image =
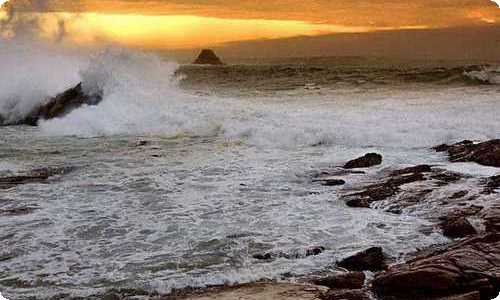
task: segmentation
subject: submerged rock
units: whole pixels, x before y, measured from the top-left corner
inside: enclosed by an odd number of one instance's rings
[[[320,178],[313,180],[313,182],[317,182],[325,186],[336,186],[343,185],[346,183],[345,180],[336,178],[334,177],[322,177],[324,178]]]
[[[12,176],[4,177],[0,177],[0,189],[8,189],[19,185],[33,183],[47,183],[48,179],[53,176],[66,174],[72,171],[74,169],[66,166],[61,168],[44,168],[31,170],[27,174],[23,175]]]
[[[385,256],[381,247],[373,247],[358,253],[352,256],[346,258],[340,261],[337,265],[348,270],[355,271],[380,271],[386,269]]]
[[[90,95],[84,92],[81,82],[79,84],[54,97],[49,99],[32,110],[33,111],[20,120],[8,121],[8,118],[0,116],[0,125],[8,126],[9,125],[25,125],[36,126],[40,120],[46,120],[63,117],[72,111],[84,105],[96,105],[102,101],[102,92],[98,92]]]
[[[271,260],[279,258],[292,259],[299,259],[311,256],[315,256],[320,254],[326,251],[324,247],[318,246],[320,247],[312,247],[305,249],[296,250],[288,252],[279,251],[275,252],[269,252],[262,254],[254,254],[252,257],[259,260]]]
[[[440,145],[433,148],[439,152],[447,152],[451,162],[475,162],[482,165],[496,167],[500,167],[500,139],[496,139],[480,143],[474,143],[471,141],[466,140],[452,145]]]
[[[362,168],[366,168],[381,164],[383,159],[382,155],[374,153],[369,153],[361,157],[350,161],[345,164],[344,167],[346,169]]]
[[[213,65],[222,65],[224,64],[220,59],[215,53],[213,50],[207,49],[203,49],[200,53],[196,60],[192,63],[194,64]]]

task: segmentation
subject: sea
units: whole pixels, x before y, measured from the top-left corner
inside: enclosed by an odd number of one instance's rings
[[[11,119],[22,118],[39,103],[81,82],[86,91],[101,90],[104,96],[101,104],[78,108],[62,118],[40,121],[38,126],[0,126],[0,177],[22,174],[36,168],[51,167],[71,168],[71,172],[50,178],[48,182],[21,185],[0,191],[0,292],[9,299],[67,299],[95,295],[111,289],[137,289],[164,294],[179,288],[250,282],[265,279],[292,280],[311,273],[333,269],[337,260],[371,246],[381,246],[395,262],[418,249],[449,241],[437,230],[421,230],[433,225],[422,216],[426,212],[396,214],[376,209],[348,208],[338,195],[373,179],[381,171],[423,163],[437,165],[477,176],[489,176],[493,171],[470,164],[451,165],[444,154],[433,151],[432,146],[469,139],[482,140],[498,138],[500,131],[500,62],[396,61],[379,58],[344,57],[283,59],[230,63],[223,66],[199,66],[176,63],[160,55],[120,49],[108,49],[90,53],[57,51],[16,46],[0,47],[0,114]],[[381,153],[384,158],[382,165],[363,170],[367,173],[343,175],[347,185],[327,188],[313,181],[314,174],[341,166],[347,161],[369,152]],[[317,245],[325,248],[323,254],[265,261],[254,259],[255,254],[271,252],[297,253]],[[13,214],[4,212],[19,208],[29,213]]]

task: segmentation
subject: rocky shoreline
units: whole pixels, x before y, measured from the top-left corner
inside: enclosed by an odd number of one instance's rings
[[[448,244],[435,246],[417,251],[402,263],[394,264],[381,247],[375,246],[335,263],[339,272],[311,275],[290,281],[278,282],[267,281],[230,286],[219,286],[196,289],[175,290],[167,295],[153,294],[139,290],[114,290],[85,299],[115,300],[120,299],[315,299],[332,300],[336,299],[357,300],[371,299],[460,300],[492,300],[500,291],[500,198],[498,191],[500,184],[500,174],[483,179],[447,170],[438,166],[424,164],[397,169],[384,170],[364,186],[341,188],[337,190],[341,200],[354,209],[377,209],[396,214],[408,213],[428,220],[452,241]],[[500,168],[500,139],[479,143],[465,141],[451,145],[442,145],[435,147],[436,151],[447,152],[451,162],[473,162],[495,168]],[[382,163],[382,155],[371,153],[347,163],[344,167],[320,171],[311,178],[311,182],[328,186],[343,186],[351,174],[364,174],[359,168],[369,168]],[[62,176],[71,170],[60,168],[50,169],[34,170],[23,176],[0,178],[0,189],[8,189],[20,184],[35,182],[43,183],[53,176]],[[313,255],[321,255],[325,248],[318,246],[291,253],[265,253],[252,255],[255,260],[270,260],[278,258],[295,259]],[[432,206],[432,211],[422,216],[419,212],[423,206]],[[2,213],[29,213],[29,211],[7,212]],[[454,184],[463,188],[457,190]],[[423,233],[430,228],[422,228]]]

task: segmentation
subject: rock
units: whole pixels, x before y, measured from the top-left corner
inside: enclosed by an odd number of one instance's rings
[[[60,168],[48,168],[36,169],[32,170],[25,175],[12,176],[4,177],[0,177],[0,189],[8,189],[14,187],[18,185],[32,183],[46,183],[49,178],[56,175],[62,175],[70,172],[74,169],[70,167],[64,167]]]
[[[446,218],[446,220],[440,224],[440,228],[443,230],[443,234],[447,237],[454,238],[460,238],[472,235],[477,234],[476,230],[465,217],[454,217],[450,218]]]
[[[387,271],[376,276],[372,283],[373,290],[383,299],[433,299],[441,297],[456,297],[463,294],[480,292],[480,300],[491,299],[497,296],[500,291],[500,234],[494,233],[474,237],[440,248],[432,252],[426,252],[403,264],[390,267]]]
[[[346,201],[346,205],[349,207],[362,208],[370,208],[370,204],[368,200],[365,198],[363,198],[359,197],[361,198],[356,198],[349,200]]]
[[[459,199],[465,197],[469,192],[470,191],[460,191],[456,192],[451,196],[448,198],[452,200],[456,199]]]
[[[35,211],[38,208],[28,207],[23,207],[19,208],[5,209],[0,209],[0,215],[15,216],[24,215],[29,214]]]
[[[496,193],[496,190],[500,188],[500,175],[496,175],[498,176],[493,176],[487,179],[486,185],[484,190],[483,193],[484,194],[492,194]]]
[[[379,154],[373,153],[368,153],[362,157],[352,160],[346,163],[344,166],[345,169],[364,168],[373,167],[371,166],[380,165],[382,162],[383,157]]]
[[[500,205],[496,203],[496,205],[486,210],[482,217],[485,226],[486,232],[493,233],[495,233],[500,232]]]
[[[254,254],[252,257],[259,260],[271,260],[279,258],[292,259],[299,259],[311,256],[315,256],[320,254],[326,251],[324,247],[318,246],[320,247],[311,247],[306,249],[302,249],[296,250],[289,252],[284,252],[280,251],[276,252],[269,252],[262,254]]]
[[[346,182],[344,180],[336,178],[331,177],[327,177],[325,178],[321,178],[313,180],[313,182],[317,182],[320,183],[325,186],[335,186],[344,185]]]
[[[371,299],[366,291],[361,289],[356,289],[358,290],[334,290],[330,291],[323,296],[322,299],[325,300],[369,300]]]
[[[84,105],[96,105],[102,101],[102,91],[88,96],[83,90],[81,82],[79,84],[54,97],[49,99],[44,103],[32,110],[32,112],[21,120],[7,121],[8,118],[2,117],[0,115],[0,120],[5,120],[0,125],[27,125],[36,126],[41,119],[48,120],[50,119],[63,117],[72,111]]]
[[[500,167],[500,139],[496,139],[476,144],[470,141],[464,141],[449,146],[447,145],[441,145],[434,148],[437,151],[444,151],[448,152],[449,159],[453,162],[475,162],[482,165],[496,167]]]
[[[365,280],[365,274],[361,272],[350,272],[348,273],[343,273],[332,275],[314,280],[313,283],[317,285],[325,286],[331,289],[360,289],[363,287]]]
[[[217,56],[213,50],[207,49],[203,49],[200,53],[196,60],[192,63],[194,64],[213,65],[223,65],[224,63]]]
[[[386,269],[385,256],[381,247],[373,247],[358,253],[350,257],[344,259],[340,261],[337,265],[348,270],[353,271],[367,271],[365,270],[374,271],[380,271]]]
[[[120,300],[121,298],[118,294],[114,293],[110,293],[105,295],[102,297],[102,300]]]
[[[411,167],[393,171],[391,174],[391,176],[395,176],[407,174],[418,173],[422,173],[431,172],[432,170],[431,166],[429,165],[419,165]]]

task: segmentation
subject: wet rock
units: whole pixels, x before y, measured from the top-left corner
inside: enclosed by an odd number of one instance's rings
[[[45,102],[34,109],[32,111],[29,115],[20,120],[6,121],[9,119],[4,116],[0,118],[5,120],[0,125],[27,125],[36,126],[41,119],[46,120],[63,117],[72,111],[84,105],[96,105],[102,101],[102,92],[97,92],[90,95],[84,92],[81,82],[79,84],[54,97],[49,99]]]
[[[484,221],[485,228],[487,232],[494,233],[500,232],[500,205],[496,203],[496,205],[490,208],[483,214],[482,218]]]
[[[431,178],[438,181],[438,185],[443,185],[441,186],[447,185],[451,183],[454,183],[460,180],[464,177],[462,174],[454,172],[443,170],[439,171],[437,171],[431,175]]]
[[[373,290],[383,299],[432,299],[458,296],[469,293],[480,293],[480,299],[491,299],[497,296],[500,291],[500,234],[495,233],[477,236],[438,249],[432,252],[427,251],[406,263],[390,267],[387,271],[376,276],[372,283]]]
[[[263,260],[271,260],[279,258],[292,259],[299,259],[311,256],[315,256],[320,254],[326,251],[324,247],[318,246],[320,247],[311,247],[306,249],[302,249],[296,250],[289,252],[284,252],[280,251],[276,252],[269,252],[262,254],[259,253],[252,256],[254,259]]]
[[[192,63],[194,64],[211,65],[223,65],[223,63],[213,50],[207,49],[203,49],[200,53],[196,60]]]
[[[455,162],[475,162],[482,165],[496,167],[500,167],[500,139],[496,139],[476,144],[470,141],[464,141],[451,145],[441,145],[434,148],[437,151],[447,151],[450,161]]]
[[[395,176],[407,174],[418,173],[423,173],[430,172],[432,171],[432,167],[429,165],[416,165],[418,166],[409,167],[402,169],[393,171],[391,174],[391,176]]]
[[[46,183],[49,178],[53,176],[66,174],[72,171],[75,168],[67,167],[61,168],[47,168],[35,169],[30,171],[25,175],[12,176],[4,177],[0,177],[0,189],[8,189],[19,185],[31,183]]]
[[[483,190],[483,194],[492,194],[496,193],[496,190],[500,188],[500,175],[496,175],[498,176],[493,176],[487,179],[484,191]]]
[[[103,300],[121,300],[121,298],[118,294],[114,293],[110,293],[105,295],[100,299]]]
[[[368,153],[362,157],[352,160],[346,163],[344,166],[345,169],[364,168],[366,168],[381,164],[382,162],[383,157],[379,154],[373,153]]]
[[[321,178],[313,180],[313,182],[317,182],[325,186],[336,186],[343,185],[346,183],[345,180],[340,179],[331,177],[327,177],[325,178]]]
[[[355,271],[367,271],[365,270],[374,271],[380,271],[386,269],[385,256],[381,247],[373,247],[358,253],[350,257],[344,259],[340,261],[337,265],[348,270]]]
[[[356,289],[358,290],[332,290],[325,294],[322,298],[322,299],[327,300],[369,300],[371,299],[368,294],[367,291],[360,289]]]
[[[460,191],[456,192],[451,196],[448,198],[453,200],[455,199],[459,199],[464,197],[470,192],[466,191]]]
[[[0,216],[3,215],[12,216],[16,216],[29,214],[35,211],[38,208],[30,207],[22,207],[20,208],[4,209],[0,209]]]
[[[440,224],[440,228],[443,230],[443,234],[447,237],[454,238],[460,238],[472,235],[477,234],[476,230],[465,217],[448,217]]]
[[[313,283],[317,285],[325,286],[331,289],[360,289],[363,287],[365,280],[365,274],[361,272],[350,272],[348,273],[344,273],[336,274],[314,280]]]
[[[362,208],[370,208],[370,204],[368,200],[365,198],[357,198],[353,199],[346,201],[346,205],[349,207]]]
[[[394,196],[400,192],[400,186],[406,184],[425,180],[423,173],[410,173],[391,177],[384,182],[371,185],[367,186],[363,191],[343,196],[347,201],[353,200],[357,200],[350,203],[353,205],[359,204],[364,205],[366,200],[369,204],[373,202],[384,200],[390,197]]]

